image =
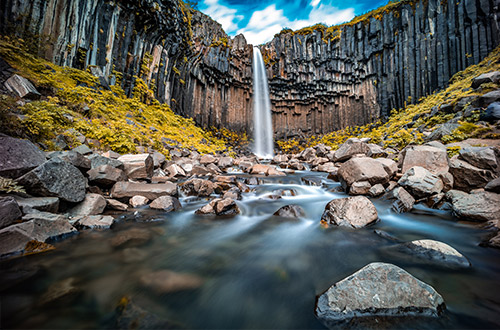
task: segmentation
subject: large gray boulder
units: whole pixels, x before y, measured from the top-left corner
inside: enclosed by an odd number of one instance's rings
[[[44,163],[20,178],[19,183],[24,186],[29,193],[36,196],[56,197],[68,202],[81,202],[85,197],[86,182],[84,176],[76,167],[65,161],[58,158],[54,158]]]
[[[93,184],[104,187],[109,187],[113,186],[116,182],[125,181],[127,177],[126,176],[123,170],[114,167],[110,165],[102,165],[93,168],[87,172],[89,179],[90,183]]]
[[[142,196],[150,200],[153,200],[159,197],[164,196],[177,196],[178,194],[177,184],[169,182],[162,184],[148,184],[144,183],[122,182],[117,182],[113,187],[110,194],[112,198],[122,199],[123,198],[131,198],[135,196]]]
[[[125,167],[124,166],[122,162],[116,159],[112,158],[110,158],[96,154],[92,154],[87,157],[91,162],[91,168],[93,169],[103,165],[108,165],[117,168],[122,169]]]
[[[451,190],[446,194],[446,198],[451,201],[454,214],[461,219],[471,221],[495,221],[500,220],[500,194],[484,191],[471,194],[456,190]]]
[[[321,220],[334,225],[353,228],[361,228],[377,221],[378,217],[378,214],[376,209],[372,202],[367,198],[363,196],[354,196],[345,198],[335,199],[329,202],[326,206],[323,214]]]
[[[419,166],[414,166],[405,172],[404,174],[398,182],[399,185],[403,187],[408,191],[415,197],[420,198],[426,197],[441,192],[444,186],[442,181],[440,178],[424,168]]]
[[[341,165],[338,171],[338,176],[344,188],[350,187],[354,182],[367,181],[372,185],[379,184],[384,184],[389,182],[390,178],[382,163],[375,159],[364,157],[360,157],[358,158],[352,158]]]
[[[154,162],[152,157],[148,154],[129,154],[121,156],[117,159],[124,164],[124,169],[125,173],[129,179],[151,179],[153,175],[154,167]]]
[[[459,158],[464,160],[468,163],[478,168],[483,169],[490,170],[496,172],[499,168],[499,160],[495,151],[493,147],[466,147],[460,149],[459,154]]]
[[[45,242],[49,240],[56,239],[78,233],[77,231],[69,222],[67,218],[61,215],[58,215],[45,212],[39,212],[37,213],[32,213],[24,217],[25,222],[13,225],[3,229],[0,232],[11,230],[15,230],[24,234],[32,240],[35,240],[41,242]]]
[[[371,150],[367,143],[363,142],[356,138],[349,139],[336,150],[333,157],[333,161],[337,162],[341,162],[349,160],[353,156],[357,154],[361,154],[365,155],[370,154]]]
[[[449,167],[448,156],[446,150],[426,145],[420,145],[418,146],[410,146],[404,149],[401,156],[401,169],[404,174],[409,169],[415,166],[420,166],[435,174],[448,172]]]
[[[450,172],[453,176],[454,180],[453,188],[469,192],[474,189],[483,188],[497,176],[491,171],[479,168],[459,159],[450,159]]]
[[[419,280],[404,270],[394,265],[385,263],[371,263],[355,273],[336,283],[318,298],[315,312],[318,318],[329,326],[356,318],[383,317],[428,316],[439,316],[445,308],[444,300],[431,286]]]
[[[31,142],[27,140],[17,139],[1,134],[0,135],[0,176],[15,179],[30,171],[44,163],[46,160],[45,154],[35,145]]]
[[[91,162],[88,158],[81,154],[73,150],[69,150],[71,151],[60,151],[51,153],[49,156],[50,159],[55,158],[60,158],[70,163],[74,166],[78,168],[83,172],[88,171],[91,167]]]
[[[22,217],[22,214],[18,204],[14,198],[10,196],[5,197],[0,197],[0,229],[8,226],[14,223],[14,222]]]

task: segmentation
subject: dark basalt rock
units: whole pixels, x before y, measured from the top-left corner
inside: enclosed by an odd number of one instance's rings
[[[277,210],[273,215],[282,217],[287,218],[297,218],[304,217],[305,215],[303,208],[297,205],[286,205]]]
[[[14,179],[19,177],[42,164],[46,161],[45,154],[36,146],[31,141],[13,138],[6,135],[0,134],[0,176]]]

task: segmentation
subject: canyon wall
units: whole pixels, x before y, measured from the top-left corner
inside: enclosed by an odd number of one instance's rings
[[[464,0],[457,2],[442,0],[404,1],[333,29],[320,27],[280,33],[271,42],[260,46],[267,64],[275,133],[279,136],[324,133],[350,125],[366,124],[389,114],[391,109],[400,107],[445,86],[453,74],[479,61],[500,43],[499,17],[499,0]],[[118,81],[130,95],[139,77],[153,89],[158,100],[168,103],[176,113],[192,118],[203,127],[226,127],[233,130],[250,132],[252,127],[252,89],[251,72],[252,46],[247,44],[243,36],[229,38],[218,23],[201,13],[190,9],[178,0],[125,0],[113,2],[101,0],[3,0],[0,5],[0,33],[19,36],[34,43],[39,42],[38,53],[57,64],[89,69],[111,84]]]

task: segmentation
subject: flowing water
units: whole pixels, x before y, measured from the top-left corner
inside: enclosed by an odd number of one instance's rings
[[[115,309],[122,296],[128,296],[141,308],[188,328],[325,328],[314,316],[315,298],[331,285],[370,263],[378,261],[396,264],[435,288],[444,298],[448,309],[441,318],[404,321],[397,324],[397,328],[500,328],[500,251],[477,246],[488,233],[469,224],[456,222],[449,214],[421,208],[411,214],[394,214],[386,201],[374,200],[381,220],[373,226],[357,230],[321,227],[319,219],[327,202],[346,195],[336,192],[339,184],[326,179],[326,174],[303,171],[277,178],[260,178],[262,184],[257,185],[238,202],[242,214],[232,218],[218,218],[194,215],[194,211],[208,202],[205,198],[182,197],[183,210],[168,214],[145,209],[123,216],[110,230],[96,231],[89,230],[55,244],[55,251],[0,263],[1,328],[112,328]],[[407,256],[387,253],[387,248],[396,244],[376,234],[375,229],[382,230],[404,241],[427,238],[442,241],[454,247],[468,257],[473,266],[470,270],[450,270],[420,263]],[[204,280],[198,288],[172,293],[161,293],[141,284],[140,276],[164,269],[199,276]],[[109,242],[132,227],[150,232],[151,238],[134,246],[114,247]],[[66,283],[70,279],[78,291],[60,303],[45,303],[48,289],[56,283]],[[278,208],[288,204],[297,204],[303,207],[306,214],[304,218],[293,220],[271,216]],[[284,196],[280,199],[273,199],[268,196],[279,193]],[[305,181],[321,184],[317,186],[305,185]],[[373,329],[383,327],[379,324],[372,324]],[[15,278],[24,273],[24,281]]]
[[[253,83],[254,89],[253,98],[254,120],[254,154],[262,158],[272,158],[274,145],[273,138],[273,134],[271,114],[271,106],[266,71],[264,62],[259,48],[254,47],[253,52]]]

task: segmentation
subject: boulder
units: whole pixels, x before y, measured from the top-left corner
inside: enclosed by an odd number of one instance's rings
[[[302,207],[301,207],[297,205],[285,205],[276,211],[273,215],[282,217],[287,218],[298,218],[303,217],[305,216],[305,212]]]
[[[73,216],[82,216],[97,215],[102,213],[106,207],[107,203],[104,197],[98,194],[91,193],[86,195],[84,200],[68,212]]]
[[[453,188],[469,192],[474,189],[480,188],[484,188],[488,183],[496,177],[491,171],[478,168],[466,162],[459,159],[450,159],[450,172],[453,176],[454,180]]]
[[[448,156],[446,151],[442,149],[430,146],[422,145],[418,146],[411,146],[404,149],[402,153],[401,169],[404,174],[408,169],[409,169],[415,166],[420,166],[435,174],[443,172],[448,172],[449,169]]]
[[[462,254],[452,247],[442,242],[426,239],[423,240],[416,240],[398,245],[398,246],[394,248],[401,252],[410,254],[419,259],[439,265],[439,266],[457,268],[467,268],[471,266],[470,262]]]
[[[235,200],[242,200],[241,191],[238,187],[234,187],[225,192],[222,198],[224,199],[229,198]]]
[[[186,174],[183,168],[180,166],[176,164],[172,164],[167,167],[164,169],[168,171],[170,177],[186,176]]]
[[[145,197],[141,196],[132,196],[134,197],[130,198],[129,203],[133,208],[135,208],[147,205],[149,201],[149,199]]]
[[[398,213],[403,213],[408,212],[412,210],[415,203],[415,199],[405,189],[401,187],[397,187],[388,193],[388,198],[395,200],[392,205],[393,210]]]
[[[214,193],[217,186],[216,184],[208,180],[198,179],[200,178],[196,178],[188,180],[180,185],[180,189],[187,195],[194,196],[200,196],[207,197]]]
[[[165,163],[166,159],[166,158],[162,153],[158,152],[153,152],[152,155],[153,160],[153,164],[154,168],[159,168]]]
[[[15,74],[9,78],[5,81],[4,85],[6,89],[17,96],[22,98],[35,99],[40,99],[41,95],[34,86],[29,80],[19,75]]]
[[[120,161],[116,159],[109,157],[102,156],[97,154],[92,154],[87,157],[91,162],[91,168],[93,169],[103,165],[107,165],[111,166],[115,168],[123,169],[124,167],[123,163]]]
[[[176,211],[177,210],[182,208],[182,207],[178,199],[174,197],[168,196],[161,196],[153,201],[150,205],[150,208],[155,209],[162,210],[166,212]]]
[[[460,149],[459,154],[459,158],[476,167],[482,169],[490,170],[494,172],[498,171],[499,167],[497,155],[493,147],[466,147]]]
[[[444,136],[451,135],[455,129],[457,129],[460,125],[456,123],[444,123],[439,125],[424,139],[427,141],[434,141],[441,140]]]
[[[487,106],[486,110],[482,111],[480,116],[480,120],[486,121],[491,123],[500,120],[500,102],[493,102]]]
[[[289,161],[289,159],[287,155],[286,155],[281,154],[279,155],[274,156],[273,161],[273,163],[277,164],[284,163],[285,163]]]
[[[104,157],[112,159],[118,159],[121,155],[118,153],[111,150],[105,152],[101,155]]]
[[[500,194],[489,192],[479,192],[472,194],[468,194],[464,192],[455,190],[451,190],[446,194],[446,198],[451,201],[454,214],[461,219],[471,221],[496,221],[500,220]]]
[[[485,107],[491,104],[491,103],[498,102],[500,101],[500,89],[497,90],[493,91],[492,91],[482,95],[483,96],[479,97],[479,106],[484,107]]]
[[[382,148],[381,146],[374,144],[367,144],[369,148],[369,150],[367,154],[365,154],[369,157],[375,158],[382,157],[387,157],[388,155],[387,151]]]
[[[333,164],[335,163],[329,162],[322,164],[318,166],[318,171],[322,172],[331,173],[335,173],[335,175],[338,171],[338,167],[337,167]]]
[[[218,162],[218,167],[221,168],[225,168],[233,166],[234,162],[234,159],[231,157],[221,157]]]
[[[109,165],[101,165],[93,168],[87,172],[90,183],[93,184],[104,187],[109,187],[113,186],[116,182],[125,181],[127,178],[123,170],[114,167]]]
[[[0,231],[1,232],[9,230],[15,230],[20,232],[31,239],[41,242],[45,242],[49,240],[56,239],[77,233],[77,230],[71,225],[66,217],[59,215],[43,212],[36,213],[32,213],[22,219],[26,222],[15,224],[1,230]]]
[[[321,220],[334,225],[355,228],[361,228],[377,221],[378,217],[377,210],[371,201],[367,198],[363,196],[357,196],[353,197],[335,199],[329,202],[326,206],[323,214]]]
[[[82,155],[88,155],[92,154],[92,151],[87,145],[83,144],[79,146],[72,149],[72,151],[78,153]],[[79,141],[82,143],[85,141],[83,140],[84,141]],[[75,133],[79,133],[77,132],[75,131]]]
[[[59,206],[59,199],[56,197],[37,197],[25,198],[17,196],[13,196],[16,200],[19,206],[24,214],[31,213],[34,211],[42,211],[47,212],[54,213],[58,212]]]
[[[217,171],[212,170],[207,168],[203,166],[202,166],[197,165],[193,166],[191,171],[191,175],[198,176],[205,176],[216,175],[218,174]]]
[[[424,168],[419,166],[414,166],[406,171],[398,182],[399,185],[403,187],[414,196],[418,198],[423,198],[441,192],[443,188],[443,183],[440,178]]]
[[[205,165],[212,164],[216,162],[218,160],[212,155],[210,154],[206,154],[202,156],[199,161],[200,161],[200,164]]]
[[[14,223],[14,222],[22,217],[22,213],[20,209],[18,204],[14,198],[10,196],[0,197],[0,229],[8,226]]]
[[[86,181],[82,173],[75,167],[69,163],[56,157],[46,162],[19,178],[19,183],[25,187],[28,192],[36,196],[56,197],[68,202],[81,202],[85,197],[85,193]]]
[[[397,163],[394,160],[386,158],[377,158],[376,160],[381,163],[385,171],[386,171],[390,178],[392,178],[399,170]]]
[[[123,211],[127,211],[128,209],[128,205],[121,202],[117,200],[113,199],[108,199],[106,200],[107,204],[107,207],[114,210]]]
[[[15,179],[43,164],[46,160],[45,154],[35,145],[31,142],[27,140],[17,139],[1,134],[0,135],[0,176],[2,177]]]
[[[216,215],[220,216],[222,215],[231,216],[241,213],[236,203],[233,199],[227,198],[223,199],[219,198],[216,198],[206,205],[199,209],[194,213],[204,215]]]
[[[112,198],[118,199],[127,198],[131,198],[138,195],[145,197],[151,200],[155,199],[162,196],[178,196],[178,191],[177,184],[169,182],[161,184],[148,184],[144,183],[122,182],[117,182],[113,187],[110,194]]]
[[[377,183],[384,184],[388,182],[390,178],[382,163],[375,159],[364,157],[357,158],[352,158],[341,165],[338,171],[338,177],[344,188],[350,187],[354,182],[367,181],[372,185],[379,184]]]
[[[370,152],[370,148],[367,143],[363,142],[356,138],[350,138],[344,143],[336,150],[333,157],[333,161],[337,162],[341,162],[349,160],[353,156],[357,154],[361,154],[366,155]]]
[[[150,179],[153,175],[154,165],[153,158],[147,152],[142,154],[130,154],[124,155],[118,158],[118,161],[121,161],[123,164],[125,173],[129,179]]]
[[[475,89],[477,88],[481,85],[485,83],[496,83],[500,81],[500,72],[496,71],[492,71],[492,72],[485,73],[478,76],[473,79],[471,87]]]
[[[80,229],[108,229],[112,226],[114,222],[114,218],[112,216],[98,215],[89,215],[81,218],[75,223],[75,227],[79,228]]]
[[[391,264],[377,262],[369,264],[355,273],[336,283],[332,286],[318,298],[315,311],[317,317],[329,326],[356,318],[379,317],[431,316],[440,316],[445,307],[443,298],[430,286],[414,277],[403,269]]]
[[[485,186],[485,190],[500,194],[500,178],[498,178],[491,181]]]
[[[385,193],[385,189],[383,185],[381,184],[377,184],[373,186],[369,189],[369,190],[367,194],[372,197],[377,197]]]
[[[203,279],[195,275],[174,272],[169,270],[161,270],[142,275],[140,278],[140,284],[158,294],[163,294],[187,290],[192,290],[200,287],[203,283]]]
[[[368,181],[358,181],[360,182],[355,182],[350,186],[349,190],[349,194],[352,195],[364,195],[368,194],[372,186],[371,185]]]

